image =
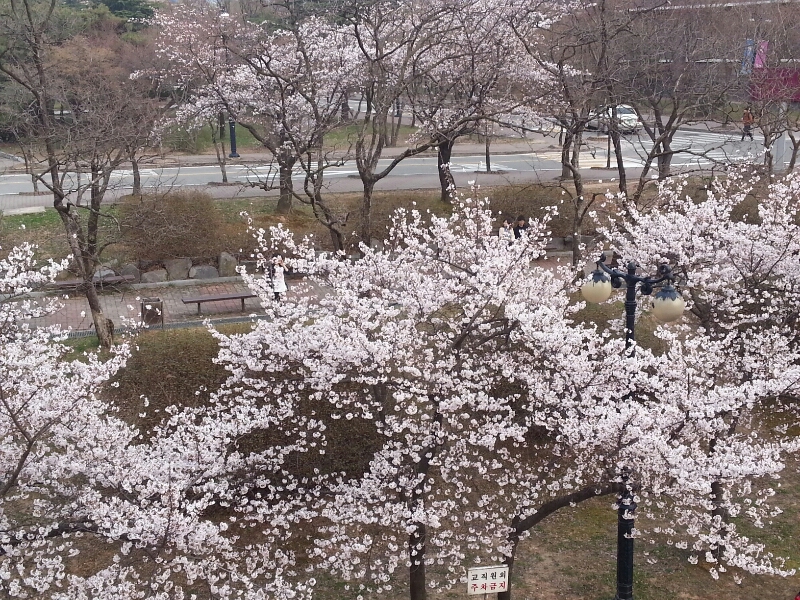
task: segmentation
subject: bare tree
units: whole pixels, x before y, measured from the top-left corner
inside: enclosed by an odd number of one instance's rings
[[[573,189],[569,195],[574,213],[572,225],[572,244],[573,264],[577,264],[581,259],[580,244],[583,222],[597,196],[586,193],[580,167],[580,153],[588,123],[600,111],[611,104],[608,96],[613,93],[610,85],[617,68],[611,54],[613,46],[629,31],[631,21],[639,17],[636,12],[622,9],[612,0],[601,0],[597,2],[577,2],[566,13],[558,3],[539,3],[530,5],[526,11],[521,11],[512,21],[512,27],[528,53],[552,78],[550,102],[560,129],[562,180],[571,180]],[[612,130],[610,134],[615,146],[619,146],[619,132]],[[625,182],[621,180],[619,189],[624,189]]]
[[[614,102],[630,104],[635,108],[644,131],[644,141],[636,146],[644,164],[633,189],[620,188],[630,202],[639,203],[648,184],[652,181],[651,172],[655,167],[659,181],[670,176],[673,157],[680,152],[706,157],[711,149],[682,148],[674,146],[673,139],[681,126],[714,118],[725,106],[730,95],[738,86],[736,70],[741,64],[739,39],[724,27],[723,20],[714,18],[720,9],[704,4],[683,3],[677,6],[663,4],[642,12],[631,24],[629,35],[623,36],[614,50],[614,60],[619,66],[613,97]],[[617,156],[621,180],[625,177],[621,156]]]
[[[140,83],[132,82],[119,64],[118,58],[124,43],[113,30],[114,25],[99,19],[90,30],[70,38],[60,17],[58,1],[23,0],[2,6],[0,17],[4,46],[0,52],[0,70],[30,98],[30,110],[25,114],[30,152],[44,165],[36,172],[36,177],[53,195],[54,205],[63,223],[76,270],[82,281],[81,290],[86,296],[100,343],[107,348],[112,343],[113,323],[105,316],[92,280],[106,244],[100,237],[100,223],[107,216],[102,209],[102,202],[110,186],[114,169],[129,158],[130,147],[143,143],[150,131],[139,120],[138,103],[148,101]],[[76,174],[86,171],[89,176],[82,181]]]

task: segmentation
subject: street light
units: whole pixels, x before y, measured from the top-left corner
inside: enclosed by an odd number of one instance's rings
[[[623,271],[609,267],[605,263],[606,257],[604,253],[597,262],[597,268],[581,288],[582,295],[588,301],[594,303],[604,302],[610,298],[613,288],[621,288],[624,282],[626,289],[625,306],[626,326],[625,337],[626,349],[630,349],[634,340],[635,315],[637,304],[636,298],[637,286],[643,295],[652,295],[656,284],[662,284],[660,290],[654,295],[652,311],[654,316],[662,322],[674,321],[682,315],[686,303],[673,285],[673,277],[670,267],[664,263],[658,267],[658,277],[640,276],[636,274],[638,266],[633,260],[627,264],[627,270]],[[633,600],[633,559],[634,545],[632,533],[634,527],[636,504],[628,482],[630,470],[627,466],[622,471],[622,491],[618,497],[617,587],[616,600]]]

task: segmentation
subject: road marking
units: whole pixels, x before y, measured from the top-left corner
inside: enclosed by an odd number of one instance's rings
[[[605,168],[607,163],[605,156],[597,156],[593,157],[588,153],[581,153],[579,164],[581,168]],[[535,154],[536,157],[541,160],[548,160],[560,163],[562,155],[560,151],[554,152],[547,152]],[[624,157],[623,164],[626,167],[639,167],[643,166],[643,161]],[[612,157],[611,162],[611,169],[616,169],[616,157]]]

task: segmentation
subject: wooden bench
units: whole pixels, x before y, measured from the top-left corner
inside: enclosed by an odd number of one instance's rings
[[[255,297],[257,295],[250,291],[242,292],[223,294],[182,297],[181,299],[184,304],[197,304],[197,314],[201,315],[201,304],[205,302],[212,302],[237,299],[241,300],[241,309],[243,313],[245,309],[245,299]]]
[[[91,282],[94,286],[102,288],[105,285],[112,285],[135,282],[135,277],[132,275],[126,275],[124,276],[108,276],[92,280]],[[72,288],[76,288],[85,284],[86,282],[82,279],[72,279],[68,280],[53,281],[49,286],[59,289]]]

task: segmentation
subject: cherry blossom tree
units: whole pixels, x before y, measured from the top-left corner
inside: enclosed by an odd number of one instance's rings
[[[302,513],[294,508],[298,503],[279,482],[268,488],[269,476],[280,475],[280,464],[290,452],[303,447],[302,436],[314,430],[313,420],[305,420],[279,406],[263,406],[255,396],[248,410],[240,397],[235,412],[213,403],[195,408],[166,407],[166,419],[152,430],[140,430],[122,418],[104,388],[127,361],[129,345],[118,345],[109,357],[90,352],[73,359],[59,328],[34,328],[29,321],[57,308],[57,301],[33,301],[26,294],[53,279],[66,263],[36,268],[32,246],[14,248],[0,266],[0,430],[0,592],[5,598],[110,599],[205,597],[223,599],[308,598],[314,582],[292,575],[293,554],[282,543]],[[245,449],[247,436],[285,421],[288,416],[296,427],[282,426],[300,441],[263,450]],[[146,417],[149,399],[124,399],[126,405],[137,404]],[[221,404],[227,400],[222,392],[213,399]]]
[[[454,141],[488,119],[497,120],[531,103],[529,98],[541,96],[540,85],[547,74],[521,50],[508,25],[511,14],[517,14],[520,8],[502,0],[482,2],[429,2],[422,5],[411,2],[346,2],[342,14],[363,62],[362,78],[355,89],[365,102],[365,113],[354,135],[356,164],[363,187],[360,221],[360,240],[368,244],[372,234],[371,209],[374,189],[401,161],[433,148],[437,150],[443,202],[452,198],[454,182],[448,167]],[[413,122],[418,129],[384,167],[379,162],[389,141],[401,141],[389,133],[398,122],[404,103],[410,104]]]
[[[322,196],[324,171],[341,160],[341,154],[334,159],[323,148],[324,135],[342,123],[341,107],[346,101],[348,88],[359,75],[354,50],[338,27],[320,18],[310,18],[298,22],[290,21],[291,28],[272,31],[247,23],[241,23],[209,6],[185,6],[158,13],[153,25],[157,28],[159,52],[168,65],[156,76],[172,83],[183,95],[174,117],[166,123],[182,123],[198,128],[224,112],[248,130],[272,155],[277,165],[276,173],[263,176],[257,171],[252,176],[263,189],[273,189],[276,179],[280,194],[278,209],[283,212],[289,211],[293,197],[311,205],[315,215],[330,231],[336,248],[341,248],[343,218],[333,213]],[[299,164],[306,178],[302,194],[295,192],[292,179]]]
[[[451,216],[439,218],[400,210],[381,251],[362,246],[363,259],[352,263],[315,255],[308,241],[297,243],[282,228],[260,233],[263,258],[277,248],[294,256],[294,265],[316,282],[317,295],[299,295],[274,304],[266,279],[247,277],[270,315],[247,333],[230,336],[216,333],[222,347],[219,359],[232,373],[225,389],[232,407],[243,392],[246,407],[255,393],[262,402],[294,407],[312,398],[318,420],[326,403],[333,423],[359,423],[361,435],[370,440],[367,464],[346,473],[327,473],[309,488],[318,485],[326,492],[312,497],[314,536],[310,555],[316,567],[351,582],[364,594],[396,587],[400,569],[407,568],[411,599],[425,598],[426,589],[448,587],[463,579],[465,564],[504,560],[512,567],[519,546],[533,526],[562,508],[630,487],[642,508],[636,536],[678,544],[690,562],[702,558],[712,564],[712,573],[791,574],[781,561],[734,525],[732,515],[764,527],[780,508],[769,503],[771,479],[778,477],[799,447],[787,428],[797,421],[796,410],[788,405],[780,425],[763,417],[777,396],[796,393],[797,351],[786,335],[715,336],[700,326],[657,330],[663,349],[624,351],[624,341],[614,331],[581,324],[575,317],[570,270],[548,270],[531,261],[542,254],[547,237],[547,221],[533,224],[531,236],[509,246],[494,235],[493,220],[484,203],[462,200]],[[306,450],[326,455],[330,433],[319,423]],[[731,363],[731,351],[742,357]]]
[[[316,218],[329,231],[334,249],[343,250],[347,215],[337,214],[325,197],[325,172],[332,167],[340,165],[350,156],[350,143],[338,148],[325,143],[327,134],[350,121],[349,114],[342,115],[342,107],[347,105],[348,93],[362,74],[356,50],[344,29],[321,18],[307,18],[288,30],[280,30],[272,34],[252,51],[242,54],[248,73],[241,73],[231,87],[240,105],[244,106],[246,113],[258,115],[271,121],[280,141],[278,163],[280,180],[291,181],[294,166],[299,166],[304,179],[302,193],[294,193],[294,197],[311,207]],[[244,125],[257,138],[262,139],[254,125]]]
[[[64,335],[55,328],[33,328],[29,319],[43,316],[57,306],[51,301],[36,302],[25,295],[50,281],[67,265],[53,263],[38,269],[33,258],[34,247],[27,245],[12,249],[7,258],[0,262],[0,362],[0,427],[3,441],[0,447],[0,555],[0,587],[6,597],[24,597],[31,594],[42,594],[63,579],[69,544],[62,536],[93,530],[94,526],[87,518],[85,493],[92,487],[81,480],[109,464],[101,457],[115,453],[107,447],[114,446],[127,429],[120,423],[106,419],[106,407],[97,397],[98,390],[125,362],[127,347],[120,347],[110,359],[102,360],[95,354],[86,355],[81,361],[64,359],[70,349],[61,343]]]
[[[223,349],[219,358],[236,374],[235,385],[257,386],[245,374],[257,377],[259,391],[276,390],[283,402],[309,393],[330,403],[336,418],[369,421],[377,444],[363,475],[338,478],[326,484],[330,491],[316,506],[324,522],[310,553],[320,567],[373,592],[387,590],[397,569],[408,566],[411,599],[424,598],[428,587],[450,586],[462,577],[462,561],[477,548],[482,532],[505,531],[506,514],[485,514],[472,503],[500,474],[507,455],[502,446],[524,442],[525,421],[516,422],[514,415],[523,393],[505,391],[504,381],[517,371],[531,373],[527,384],[544,384],[546,369],[527,367],[553,348],[525,331],[528,326],[541,328],[544,340],[561,340],[570,309],[564,281],[550,270],[530,266],[530,261],[543,254],[546,222],[534,223],[535,234],[512,247],[495,236],[492,216],[481,203],[463,202],[449,218],[428,218],[417,212],[399,212],[382,252],[362,247],[364,257],[354,264],[315,255],[307,244],[296,245],[279,230],[272,231],[271,241],[285,243],[297,257],[296,267],[314,276],[330,292],[313,305],[306,297],[291,299],[274,307],[265,281],[248,278],[269,311],[272,319],[258,323],[250,334],[219,337]],[[289,371],[300,384],[281,384]],[[558,396],[554,393],[541,401],[542,410]],[[562,358],[571,353],[562,347]]]

